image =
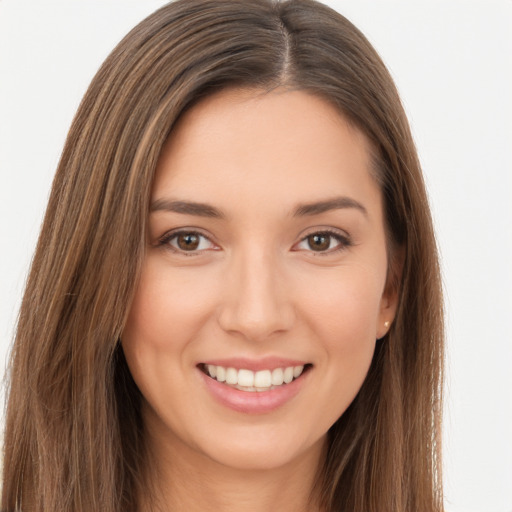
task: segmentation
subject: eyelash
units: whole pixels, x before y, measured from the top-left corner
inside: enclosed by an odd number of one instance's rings
[[[308,252],[310,252],[315,256],[325,256],[333,254],[339,252],[348,248],[352,246],[353,244],[349,236],[341,233],[335,230],[325,229],[318,231],[314,231],[310,233],[303,237],[297,245],[304,243],[306,243],[307,239],[313,236],[319,236],[328,237],[329,239],[333,239],[338,243],[337,247],[328,249],[324,251],[316,251],[310,248]],[[332,244],[330,240],[329,245]]]
[[[173,239],[177,239],[181,235],[187,235],[196,236],[202,239],[207,240],[210,244],[215,245],[209,237],[198,231],[194,230],[186,230],[180,229],[180,230],[167,233],[162,237],[158,240],[158,245],[163,247],[164,246],[169,249],[178,254],[186,256],[196,256],[200,254],[204,251],[210,249],[203,249],[187,251],[174,246],[170,243]],[[199,245],[202,243],[199,241]]]
[[[294,247],[303,243],[307,243],[307,239],[313,236],[328,237],[330,246],[333,238],[338,243],[338,247],[320,251],[316,251],[310,247],[308,251],[317,256],[329,255],[344,250],[353,245],[351,239],[346,235],[334,230],[325,229],[320,231],[313,231],[302,238]],[[194,230],[185,230],[181,229],[167,233],[158,240],[158,246],[164,246],[169,249],[178,254],[186,256],[197,256],[207,250],[212,250],[209,248],[189,251],[173,246],[170,242],[181,235],[197,236],[201,239],[207,240],[210,244],[215,245],[209,237],[198,231]],[[201,240],[197,244],[201,246]],[[292,249],[298,251],[302,249]]]

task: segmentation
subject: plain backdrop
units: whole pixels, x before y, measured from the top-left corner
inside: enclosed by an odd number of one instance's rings
[[[512,512],[512,39],[512,0],[342,0],[327,2],[355,23],[376,47],[393,74],[407,110],[424,169],[440,245],[446,297],[447,323],[447,360],[446,411],[444,433],[444,473],[447,512]],[[1,374],[11,341],[24,283],[54,173],[68,127],[79,102],[96,69],[121,37],[136,23],[165,2],[161,0],[0,0],[0,366]]]

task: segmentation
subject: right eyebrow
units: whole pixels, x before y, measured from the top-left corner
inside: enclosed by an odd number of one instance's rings
[[[336,197],[322,201],[298,205],[294,211],[294,216],[314,216],[331,210],[351,208],[358,210],[366,216],[368,216],[368,211],[361,203],[352,198],[345,196]]]
[[[221,219],[225,218],[225,214],[216,208],[208,204],[189,201],[177,200],[162,198],[163,199],[158,199],[151,203],[150,212],[165,211],[189,215]]]

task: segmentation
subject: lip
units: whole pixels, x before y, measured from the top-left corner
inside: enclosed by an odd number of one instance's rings
[[[283,406],[293,399],[301,390],[307,381],[310,371],[308,370],[302,373],[299,377],[288,384],[283,385],[267,391],[256,391],[252,392],[239,390],[218,381],[205,374],[198,365],[197,370],[203,380],[207,390],[218,403],[230,409],[241,413],[250,414],[262,414],[269,413]],[[282,366],[276,362],[276,366],[268,365],[262,366],[260,361],[247,365],[249,361],[245,360],[236,360],[230,359],[226,367],[240,368],[244,368],[253,370],[277,368],[282,367],[300,365],[304,363],[298,362],[294,365],[294,361],[286,360],[286,364]],[[221,366],[225,366],[226,360],[215,360],[203,364],[215,364]],[[237,366],[239,361],[242,366]]]
[[[268,357],[260,359],[250,359],[240,357],[242,358],[217,359],[213,360],[203,361],[199,364],[221,366],[225,368],[246,369],[253,371],[267,370],[273,370],[277,368],[284,368],[294,366],[305,366],[308,362],[277,357]]]

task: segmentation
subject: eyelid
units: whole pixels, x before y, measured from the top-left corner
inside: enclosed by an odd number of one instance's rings
[[[316,256],[327,256],[344,250],[353,245],[352,239],[348,233],[339,229],[330,227],[324,228],[320,227],[309,229],[305,234],[302,234],[300,240],[293,246],[292,250],[308,252]],[[299,244],[305,242],[308,237],[313,235],[323,235],[331,237],[338,241],[338,245],[336,247],[322,251],[315,251],[312,249],[303,249],[297,248]]]
[[[168,231],[158,238],[156,245],[172,251],[177,254],[187,256],[196,256],[202,254],[206,251],[215,250],[220,250],[220,248],[213,240],[211,236],[204,233],[201,229],[195,228],[187,228],[180,227]],[[353,243],[349,234],[339,229],[330,227],[317,227],[315,228],[310,228],[307,232],[302,234],[300,240],[292,247],[292,251],[303,251],[308,252],[316,256],[329,255],[344,250],[353,245]],[[212,247],[187,251],[174,246],[170,244],[171,240],[181,234],[189,234],[196,235],[208,241]],[[308,237],[314,235],[321,235],[328,236],[338,241],[338,246],[322,251],[316,251],[312,249],[304,249],[298,248],[299,244],[305,242]]]
[[[180,255],[189,256],[196,256],[202,254],[206,251],[215,250],[220,250],[219,246],[213,241],[212,237],[204,233],[201,229],[195,228],[184,228],[180,227],[169,231],[160,237],[158,238],[157,245]],[[171,245],[170,241],[181,234],[187,234],[196,235],[207,240],[213,247],[210,247],[206,249],[202,249],[187,251]]]

